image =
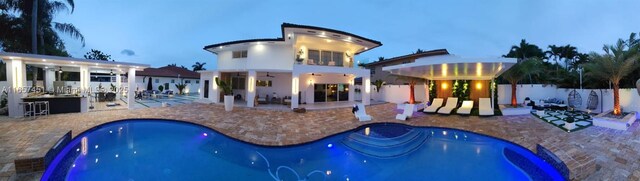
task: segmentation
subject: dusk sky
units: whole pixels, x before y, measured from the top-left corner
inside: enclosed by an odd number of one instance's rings
[[[218,1],[190,0],[180,1],[76,0],[75,12],[71,16],[61,12],[54,21],[73,23],[85,36],[86,46],[82,48],[80,43],[63,35],[69,52],[75,57],[80,57],[91,49],[97,49],[112,55],[116,61],[127,61],[150,64],[154,67],[175,63],[189,67],[196,61],[205,62],[208,69],[214,68],[216,56],[202,49],[206,45],[235,40],[259,38],[277,38],[281,36],[280,25],[284,22],[323,27],[345,31],[382,42],[383,46],[359,55],[356,59],[364,62],[376,60],[380,56],[388,58],[408,54],[419,48],[425,50],[447,48],[450,53],[465,57],[494,57],[506,54],[511,46],[524,39],[545,49],[550,44],[564,45],[569,44],[577,47],[580,52],[601,51],[603,44],[612,44],[619,38],[627,38],[631,32],[640,32],[640,20],[637,15],[640,0],[616,1],[574,0],[563,1],[555,0],[542,0],[528,1],[520,0],[486,1],[469,0],[463,1],[328,1]]]

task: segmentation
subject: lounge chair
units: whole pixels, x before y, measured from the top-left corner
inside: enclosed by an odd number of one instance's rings
[[[405,104],[405,106],[402,114],[398,114],[396,115],[396,119],[401,120],[405,120],[412,117],[415,104]]]
[[[437,109],[441,107],[444,100],[441,98],[434,98],[432,104],[424,109],[423,112],[428,113],[436,113]]]
[[[461,114],[468,115],[470,114],[471,110],[473,107],[474,101],[468,100],[464,101],[463,101],[462,105],[458,108],[457,113],[457,114]]]
[[[354,107],[356,110],[354,113],[355,117],[360,121],[368,121],[372,120],[372,118],[371,116],[366,114],[366,110],[364,105],[361,103],[354,105]]]
[[[491,103],[490,98],[480,98],[479,101],[479,115],[482,116],[490,116],[494,115],[494,111],[491,107]]]
[[[458,98],[456,97],[448,97],[447,100],[446,105],[438,110],[438,113],[443,114],[450,114],[454,108],[455,109],[457,106]]]

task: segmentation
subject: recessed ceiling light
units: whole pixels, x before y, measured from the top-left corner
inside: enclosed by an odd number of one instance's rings
[[[46,59],[43,59],[41,60],[46,62]]]

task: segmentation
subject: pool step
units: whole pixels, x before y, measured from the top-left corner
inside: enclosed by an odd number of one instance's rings
[[[343,139],[342,143],[353,150],[362,154],[379,158],[391,158],[404,155],[416,150],[426,142],[430,135],[419,129],[413,129],[405,134],[392,138],[379,138],[367,136],[360,133],[353,133]]]

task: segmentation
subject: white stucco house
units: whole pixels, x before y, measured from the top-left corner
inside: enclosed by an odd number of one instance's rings
[[[163,66],[165,67],[153,68],[148,68],[141,71],[136,71],[136,88],[140,90],[145,90],[147,89],[149,78],[152,82],[152,90],[159,90],[159,86],[163,86],[163,90],[170,90],[177,94],[178,90],[175,85],[182,83],[186,84],[185,93],[198,93],[200,90],[200,73],[186,69],[181,67],[171,66]]]
[[[297,108],[302,104],[313,104],[323,102],[355,102],[355,92],[354,79],[361,76],[363,84],[360,93],[362,102],[367,106],[370,102],[370,72],[366,69],[359,68],[354,61],[355,56],[368,50],[381,46],[380,42],[346,32],[332,29],[312,26],[283,23],[281,27],[283,37],[272,39],[254,39],[233,41],[213,44],[204,47],[204,50],[217,55],[217,70],[200,71],[201,100],[218,103],[223,101],[220,89],[215,84],[215,78],[219,78],[232,84],[234,96],[239,100],[246,101],[246,107],[254,107],[257,97],[263,97],[275,95],[279,97],[290,97],[291,108]]]

